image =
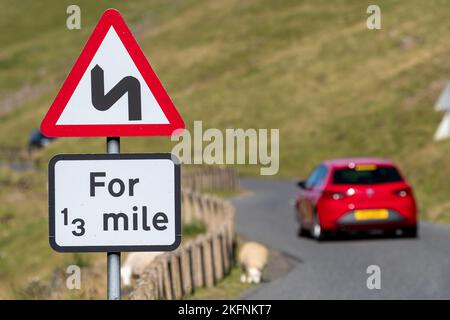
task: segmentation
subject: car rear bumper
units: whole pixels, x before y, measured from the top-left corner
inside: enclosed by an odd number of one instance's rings
[[[336,201],[332,200],[322,200],[317,203],[317,212],[319,216],[319,221],[323,230],[356,229],[363,229],[367,230],[374,229],[387,229],[412,227],[417,224],[417,211],[414,197],[398,198],[394,201],[390,199],[379,199],[371,201],[358,201],[346,199]],[[366,210],[386,210],[390,213],[387,217],[383,215],[383,219],[375,219],[359,220],[355,219],[355,211],[365,211]]]
[[[415,219],[408,219],[398,213],[394,210],[388,210],[389,214],[387,218],[383,219],[377,219],[357,220],[355,217],[355,211],[349,211],[339,218],[335,223],[324,228],[328,230],[372,230],[386,230],[402,228],[408,228],[416,226],[417,222]]]
[[[337,220],[336,224],[339,225],[357,225],[366,224],[371,223],[369,224],[375,223],[384,224],[389,223],[389,224],[393,223],[397,223],[402,221],[405,220],[402,216],[395,211],[393,210],[387,210],[388,212],[388,217],[383,219],[377,219],[357,220],[355,217],[355,211],[350,211],[345,214],[339,219]]]
[[[332,230],[370,230],[375,229],[386,230],[390,229],[403,228],[414,227],[417,223],[415,219],[408,219],[394,210],[388,209],[388,217],[381,219],[377,219],[357,220],[355,217],[355,211],[348,211],[338,219],[332,225],[328,225],[325,229]]]

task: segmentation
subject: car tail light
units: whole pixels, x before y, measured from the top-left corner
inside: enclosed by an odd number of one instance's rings
[[[412,195],[412,191],[411,188],[408,187],[399,189],[393,191],[394,194],[400,197],[405,197],[410,196]]]
[[[346,197],[346,193],[344,192],[337,191],[325,190],[323,193],[323,197],[335,200],[340,200]]]

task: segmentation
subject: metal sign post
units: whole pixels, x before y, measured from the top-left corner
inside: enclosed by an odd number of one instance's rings
[[[121,259],[121,252],[108,252],[107,255],[107,294],[108,300],[120,300],[121,296],[121,281],[120,277]]]
[[[107,294],[108,300],[120,300],[121,296],[121,280],[120,276],[121,260],[121,256],[120,252],[107,252]],[[107,145],[107,154],[116,154],[120,153],[120,137],[107,137],[106,143]]]

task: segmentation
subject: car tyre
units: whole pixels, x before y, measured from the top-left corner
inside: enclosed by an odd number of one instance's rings
[[[417,238],[418,236],[418,230],[417,226],[413,226],[415,227],[410,227],[402,229],[402,231],[403,237],[410,238]]]
[[[298,236],[301,237],[305,237],[309,235],[309,231],[308,230],[304,228],[300,225],[298,229]]]

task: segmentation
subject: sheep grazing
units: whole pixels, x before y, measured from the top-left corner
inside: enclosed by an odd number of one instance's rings
[[[260,283],[262,278],[262,274],[268,260],[268,249],[264,246],[256,242],[248,242],[243,244],[239,252],[238,260],[243,272],[241,276],[241,282],[254,283]]]
[[[121,277],[123,285],[128,286],[131,284],[131,279],[134,277],[139,277],[143,273],[145,268],[159,255],[163,252],[131,252],[127,257],[121,269]]]

